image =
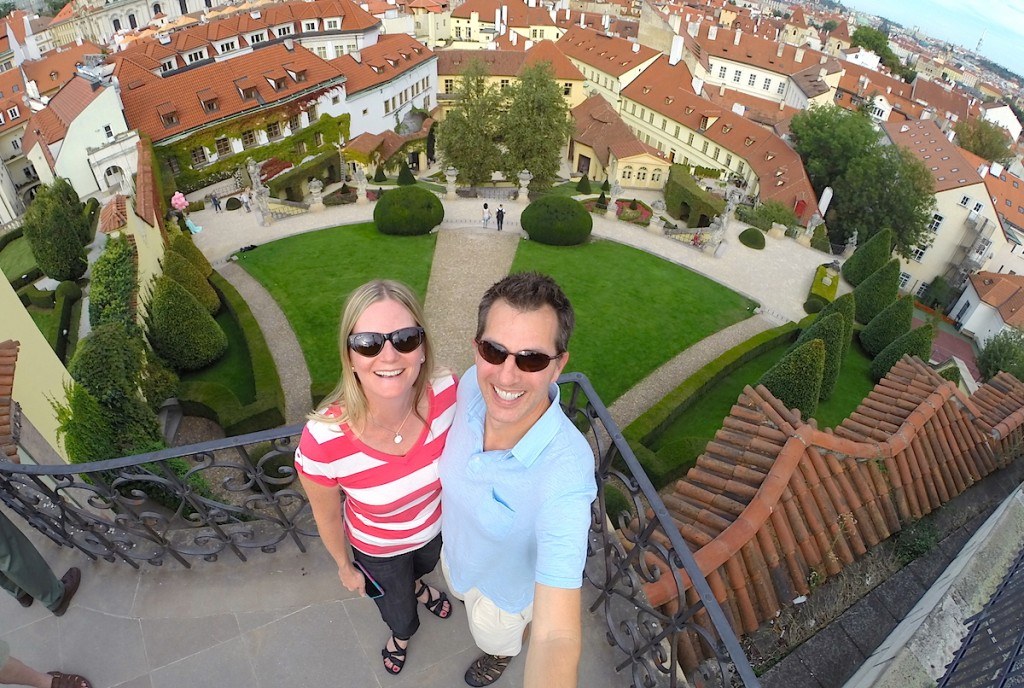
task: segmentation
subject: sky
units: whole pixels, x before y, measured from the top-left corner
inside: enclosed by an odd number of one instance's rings
[[[1024,0],[841,0],[849,8],[885,17],[909,29],[917,27],[930,36],[958,44],[973,50],[985,31],[980,54],[1024,77],[1024,16]]]

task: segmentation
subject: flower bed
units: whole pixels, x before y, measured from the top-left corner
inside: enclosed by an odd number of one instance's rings
[[[589,212],[603,215],[607,213],[607,206],[599,207],[598,204],[598,196],[580,201],[586,210]]]
[[[648,225],[653,215],[652,209],[647,205],[640,201],[620,199],[616,201],[617,208],[616,215],[619,220],[643,226]],[[630,207],[635,201],[637,207],[634,209]]]

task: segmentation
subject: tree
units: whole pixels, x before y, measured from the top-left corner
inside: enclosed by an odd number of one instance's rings
[[[591,194],[591,186],[589,178],[587,174],[584,174],[579,181],[576,187],[577,191],[582,194]]]
[[[822,319],[833,313],[839,313],[843,316],[844,326],[844,344],[843,355],[845,356],[849,349],[852,342],[852,335],[854,326],[856,305],[853,292],[842,295],[831,303],[825,306],[818,314],[817,320]]]
[[[864,351],[873,357],[877,355],[891,343],[911,329],[914,309],[914,299],[909,296],[898,299],[884,309],[869,322],[859,333],[859,339]]]
[[[44,0],[45,13],[50,16],[55,16],[69,3],[62,0]]]
[[[219,325],[194,296],[178,283],[166,276],[160,276],[154,283],[146,322],[149,339],[156,352],[174,368],[181,371],[199,370],[221,357],[227,349],[228,343],[226,335]]]
[[[1006,163],[1012,158],[1011,143],[1008,133],[999,125],[977,117],[974,117],[958,122],[954,128],[959,146],[990,162]]]
[[[461,178],[470,185],[478,185],[490,181],[492,172],[501,166],[501,151],[497,143],[499,130],[498,125],[502,96],[496,88],[487,84],[487,71],[480,61],[473,60],[462,74],[457,93],[457,102],[438,126],[437,147],[445,163],[458,169]]]
[[[879,313],[896,299],[898,292],[900,265],[898,260],[894,259],[876,271],[855,288],[853,292],[856,306],[855,317],[858,323],[867,324]]]
[[[930,358],[932,342],[934,335],[934,326],[929,323],[906,333],[895,340],[879,353],[872,362],[870,370],[872,377],[876,382],[882,379],[901,358],[905,355],[915,356],[925,361]]]
[[[943,311],[949,306],[950,298],[952,294],[952,288],[948,282],[943,276],[940,275],[935,277],[929,285],[922,299],[923,302],[930,307]]]
[[[555,81],[551,63],[542,62],[524,68],[519,75],[518,81],[508,89],[508,106],[500,120],[500,128],[506,152],[502,159],[502,169],[507,179],[514,179],[520,171],[526,169],[532,174],[530,190],[549,189],[558,174],[562,157],[562,150],[573,131],[573,123],[559,83]]]
[[[81,204],[67,180],[59,177],[51,184],[42,186],[23,217],[24,235],[30,246],[39,268],[48,276],[57,280],[77,280],[85,273],[87,262],[81,237],[86,219],[81,210]],[[68,203],[68,188],[74,196],[75,204]]]
[[[876,145],[879,135],[867,114],[849,111],[834,105],[813,107],[797,113],[791,121],[790,127],[795,143],[795,149],[802,159],[815,192],[820,195],[824,188],[834,183],[845,174],[847,168],[852,161]]]
[[[892,50],[889,46],[888,30],[890,25],[885,22],[881,30],[866,26],[858,27],[851,37],[852,46],[860,46],[872,51],[879,56],[882,64],[886,67],[896,76],[906,79],[908,83],[914,79],[909,74],[917,75],[908,68]]]
[[[8,16],[17,9],[16,4],[8,0],[9,1],[0,2],[0,18],[4,18]]]
[[[826,33],[830,33],[830,32],[835,30],[838,26],[838,22],[834,20],[828,20],[823,23],[822,28]]]
[[[857,286],[878,269],[887,263],[892,258],[892,230],[884,229],[862,243],[848,260],[842,266],[841,271],[844,278],[853,286]]]
[[[819,400],[826,400],[833,391],[841,370],[845,348],[844,338],[847,334],[842,313],[834,312],[824,318],[820,317],[815,320],[813,324],[802,333],[795,346],[798,346],[808,341],[820,339],[824,345],[825,349],[822,378],[819,393]]]
[[[931,172],[911,151],[896,145],[873,147],[854,159],[840,179],[835,184],[835,198],[826,217],[835,243],[841,243],[856,232],[861,240],[868,239],[885,226],[893,229],[894,250],[905,258],[911,258],[914,248],[930,246],[933,235],[929,228],[935,211],[934,184]]]
[[[811,418],[816,410],[819,398],[825,358],[825,346],[821,339],[813,339],[794,348],[781,359],[762,376],[758,383],[764,386],[788,408],[797,408],[805,419]]]
[[[416,178],[412,173],[406,161],[402,160],[399,173],[397,180],[398,185],[403,186],[408,186],[416,183]]]
[[[982,377],[987,380],[991,378],[1001,371],[1008,372],[1024,382],[1024,330],[1012,327],[1003,330],[989,339],[982,348],[977,360]]]

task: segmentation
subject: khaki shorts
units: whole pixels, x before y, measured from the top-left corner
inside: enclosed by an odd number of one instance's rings
[[[522,651],[523,635],[532,619],[533,603],[518,613],[511,613],[503,610],[476,588],[472,588],[463,595],[458,594],[453,587],[447,563],[442,548],[441,567],[447,587],[453,596],[464,601],[471,633],[476,644],[485,653],[500,656],[516,656]]]

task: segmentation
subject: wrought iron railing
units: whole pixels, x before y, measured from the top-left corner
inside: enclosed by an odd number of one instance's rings
[[[122,561],[138,569],[141,563],[159,565],[170,558],[188,567],[198,558],[213,560],[226,553],[245,561],[251,551],[273,552],[281,541],[289,539],[305,552],[305,538],[317,536],[307,499],[297,485],[291,459],[301,424],[246,435],[89,464],[41,466],[0,463],[0,500],[57,543],[78,549],[93,560]],[[589,610],[605,618],[608,642],[624,653],[616,669],[628,673],[630,685],[640,688],[685,685],[679,669],[678,642],[684,633],[701,637],[709,659],[701,668],[703,685],[755,687],[759,685],[724,614],[658,494],[585,375],[573,373],[561,377],[563,407],[594,447],[599,491],[593,508],[586,578],[598,592]],[[671,612],[651,605],[644,594],[644,585],[672,574],[678,595]]]

